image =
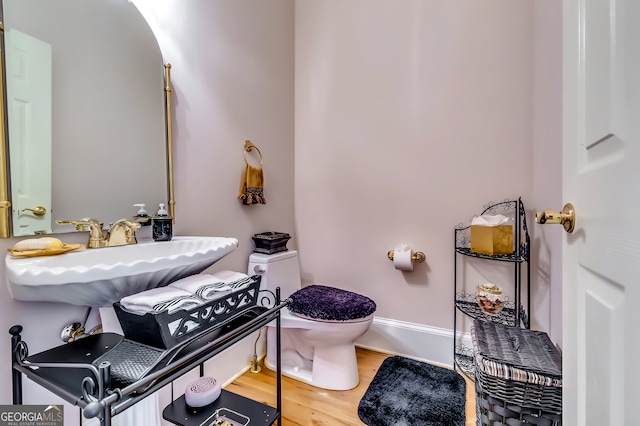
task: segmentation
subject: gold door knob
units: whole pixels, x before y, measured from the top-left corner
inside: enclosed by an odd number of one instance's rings
[[[25,208],[21,210],[21,212],[28,211],[34,212],[33,213],[34,215],[39,217],[42,216],[46,215],[47,211],[45,207],[41,206],[37,206],[34,208]]]
[[[573,205],[570,203],[566,203],[561,212],[557,212],[549,209],[542,212],[536,212],[536,222],[542,224],[561,224],[567,233],[572,233],[575,226],[575,213]]]

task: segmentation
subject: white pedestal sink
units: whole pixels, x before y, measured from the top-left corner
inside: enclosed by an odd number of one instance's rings
[[[142,242],[137,244],[117,247],[93,249],[82,249],[61,255],[24,258],[7,255],[5,262],[6,266],[6,275],[10,293],[15,300],[61,302],[76,305],[98,307],[108,306],[126,296],[152,288],[164,286],[178,279],[201,272],[237,248],[238,240],[234,238],[218,237],[174,237],[170,242]]]
[[[126,296],[152,288],[164,286],[178,279],[201,272],[237,248],[238,240],[234,238],[214,237],[174,237],[170,242],[143,242],[133,245],[94,249],[83,249],[55,256],[21,258],[8,255],[5,260],[7,281],[11,295],[15,300],[61,302],[75,305],[99,307],[104,331],[123,333],[111,305]],[[115,418],[114,425],[145,424],[160,425],[158,398],[156,393]]]

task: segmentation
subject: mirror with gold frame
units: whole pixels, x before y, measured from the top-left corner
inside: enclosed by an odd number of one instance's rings
[[[134,4],[127,0],[2,0],[4,96],[6,100],[4,138],[6,158],[0,158],[6,180],[4,187],[0,183],[0,213],[11,218],[13,236],[76,231],[73,226],[55,224],[57,220],[77,220],[92,216],[107,225],[120,219],[134,216],[138,209],[134,204],[143,203],[151,215],[161,202],[173,206],[170,181],[170,136],[166,113],[170,95],[168,76],[157,41],[147,23]]]

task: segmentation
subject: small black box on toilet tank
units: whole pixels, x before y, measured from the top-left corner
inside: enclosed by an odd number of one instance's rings
[[[272,254],[288,250],[286,244],[291,237],[288,233],[278,232],[265,232],[256,234],[252,238],[255,244],[254,252],[268,254]]]

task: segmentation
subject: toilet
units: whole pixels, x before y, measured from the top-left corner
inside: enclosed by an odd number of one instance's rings
[[[368,330],[372,322],[376,306],[372,300],[359,294],[327,286],[313,285],[301,288],[300,273],[297,251],[292,250],[269,255],[260,253],[250,254],[248,271],[248,275],[261,274],[261,290],[269,290],[275,294],[275,288],[280,287],[281,301],[291,298],[292,302],[288,307],[281,310],[281,362],[282,374],[317,387],[332,390],[347,390],[356,387],[360,383],[354,342]],[[276,330],[274,322],[267,327],[267,354],[264,364],[272,370],[276,370]]]

